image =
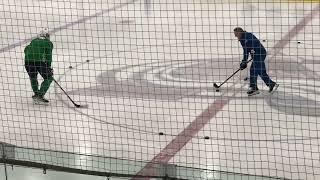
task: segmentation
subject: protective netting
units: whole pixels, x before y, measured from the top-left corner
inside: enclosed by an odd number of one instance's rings
[[[320,179],[319,129],[320,43],[320,1],[289,1],[203,0],[61,0],[57,1],[35,0],[0,0],[0,7],[0,105],[0,159],[2,163],[110,177],[120,177],[135,179],[165,178],[192,179]],[[36,94],[32,87],[25,65],[25,48],[46,27],[53,45],[52,60],[53,78],[48,92],[40,88],[43,78],[38,74],[38,92],[50,102],[45,105],[35,104],[32,96]],[[243,57],[243,49],[233,31],[236,26],[254,34],[266,49],[266,72],[280,87],[271,94],[267,85],[259,78],[257,82],[260,94],[249,96],[247,94],[253,63],[249,63],[247,68],[237,73],[217,90],[213,83],[219,85],[237,70]]]

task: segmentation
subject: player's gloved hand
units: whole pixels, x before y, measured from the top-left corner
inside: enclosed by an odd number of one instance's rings
[[[240,63],[240,70],[243,70],[247,68],[247,62],[243,61]]]
[[[54,72],[53,68],[50,67],[49,70],[49,71],[52,75]]]
[[[54,71],[51,67],[47,67],[47,73],[52,76]]]

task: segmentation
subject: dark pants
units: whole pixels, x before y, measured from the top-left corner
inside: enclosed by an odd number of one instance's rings
[[[251,88],[258,89],[257,84],[257,79],[259,75],[263,81],[264,81],[267,86],[269,86],[275,83],[275,82],[272,81],[266,71],[266,67],[265,62],[266,55],[254,55],[253,60],[253,62],[250,68],[250,86]]]
[[[25,64],[25,68],[28,74],[30,79],[33,92],[38,95],[43,96],[45,95],[49,88],[53,80],[53,76],[52,69],[49,67],[48,67],[46,63],[32,63],[28,62],[26,63]],[[41,85],[40,90],[39,87],[37,77],[39,73],[40,74],[44,80]]]

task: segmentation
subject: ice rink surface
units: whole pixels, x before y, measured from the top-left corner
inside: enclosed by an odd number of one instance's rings
[[[173,164],[180,166],[263,176],[268,176],[292,179],[320,179],[319,149],[320,81],[320,7],[318,3],[281,3],[268,1],[252,2],[247,1],[171,0],[164,1],[156,0],[146,5],[141,1],[86,0],[82,2],[74,0],[64,1],[37,1],[31,0],[15,1],[3,0],[0,4],[0,79],[2,86],[0,90],[0,141],[23,147],[117,158],[132,161],[141,161],[146,163],[132,167],[122,167],[114,169],[105,164],[97,169],[132,174],[152,174],[152,164],[157,162]],[[54,44],[53,63],[55,78],[77,103],[90,106],[82,109],[75,109],[58,87],[53,84],[46,96],[50,101],[50,106],[39,106],[32,103],[32,92],[27,74],[24,69],[23,50],[31,38],[35,37],[42,27],[49,27],[52,33],[51,38]],[[270,76],[280,84],[278,91],[272,95],[267,94],[267,88],[259,78],[259,87],[264,92],[254,97],[246,97],[248,83],[242,79],[247,76],[247,70],[241,71],[216,93],[212,83],[221,82],[236,70],[242,57],[241,45],[233,35],[233,30],[235,26],[240,26],[253,33],[260,39],[268,51],[267,63]],[[88,162],[83,158],[78,165],[83,169],[89,168]],[[25,160],[31,160],[33,151],[20,157]],[[51,163],[50,154],[48,158],[44,158],[42,163]]]

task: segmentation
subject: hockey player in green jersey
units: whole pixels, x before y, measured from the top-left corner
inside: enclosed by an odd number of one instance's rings
[[[38,37],[32,40],[30,44],[26,46],[24,50],[25,56],[25,68],[29,76],[31,82],[31,86],[34,93],[32,97],[35,103],[45,104],[49,102],[44,96],[48,90],[53,80],[53,71],[51,67],[52,60],[52,56],[53,44],[50,40],[50,36],[49,32],[47,28],[44,28],[40,33]],[[39,72],[40,76],[41,75],[44,80],[41,84],[40,89],[37,78]]]

